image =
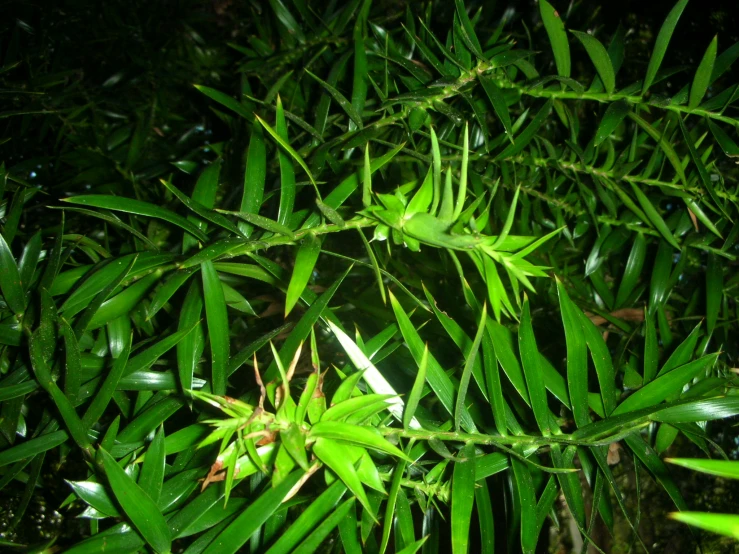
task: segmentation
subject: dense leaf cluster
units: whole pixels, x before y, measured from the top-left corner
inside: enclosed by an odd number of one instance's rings
[[[688,0],[675,3],[655,36],[645,68],[628,66],[628,30],[574,29],[579,2],[568,15],[542,0],[531,20],[454,1],[399,8],[370,0],[324,3],[272,0],[249,5],[249,32],[234,31],[227,55],[181,19],[151,57],[133,48],[130,61],[95,88],[78,75],[50,71],[34,48],[20,55],[21,40],[42,52],[52,28],[31,41],[21,23],[11,32],[0,80],[17,93],[4,119],[0,262],[0,488],[24,484],[13,527],[17,527],[50,466],[78,464],[61,507],[87,521],[84,532],[63,545],[67,552],[346,552],[535,552],[545,525],[560,525],[556,499],[564,497],[574,544],[608,550],[593,534],[598,521],[609,530],[623,517],[635,544],[649,552],[639,533],[641,509],[626,502],[614,458],[653,478],[670,498],[683,521],[725,532],[734,517],[692,513],[663,457],[691,444],[708,458],[722,457],[739,403],[734,384],[739,198],[737,188],[739,80],[731,73],[739,48],[711,40],[696,65],[671,67],[664,64]],[[736,476],[732,462],[682,459],[680,465],[723,476]],[[101,17],[133,17],[110,7]],[[184,73],[195,88],[177,90]],[[54,137],[55,149],[35,148]]]

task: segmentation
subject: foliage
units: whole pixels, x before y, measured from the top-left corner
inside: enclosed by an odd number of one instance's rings
[[[612,467],[614,448],[658,482],[680,512],[689,508],[662,457],[680,435],[710,456],[727,456],[717,442],[739,410],[735,381],[737,211],[736,170],[739,84],[730,80],[739,49],[711,41],[697,66],[672,68],[662,64],[688,0],[677,1],[658,33],[646,68],[630,83],[627,32],[582,32],[545,0],[532,22],[455,3],[427,3],[398,12],[372,0],[319,3],[271,1],[251,12],[250,31],[230,46],[240,78],[214,86],[211,77],[229,72],[192,32],[176,33],[162,60],[199,79],[192,90],[141,96],[121,124],[109,113],[124,95],[94,96],[82,85],[35,96],[47,84],[29,79],[29,98],[4,115],[7,142],[19,153],[16,135],[57,133],[56,170],[33,177],[70,176],[47,186],[30,184],[38,156],[2,166],[4,224],[0,241],[0,433],[0,481],[25,484],[15,523],[20,522],[46,467],[75,462],[82,467],[62,506],[81,506],[89,525],[65,552],[238,552],[344,552],[535,551],[543,526],[558,523],[554,505],[561,493],[586,548],[598,518],[611,530],[617,517],[625,518],[638,545],[641,508],[627,505]],[[205,102],[227,139],[213,144],[194,137],[198,115],[188,96]],[[155,112],[161,100],[171,100],[171,111]],[[13,57],[2,70],[12,77]]]

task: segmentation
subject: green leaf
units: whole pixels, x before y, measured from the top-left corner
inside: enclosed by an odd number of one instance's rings
[[[91,481],[67,481],[77,496],[91,507],[103,514],[109,517],[120,517],[119,511],[103,485],[99,483]]]
[[[321,524],[294,550],[294,554],[312,554],[317,551],[322,542],[326,539],[336,526],[338,526],[341,522],[354,507],[355,498],[350,498],[340,505],[329,517],[325,518]]]
[[[533,139],[540,128],[548,117],[553,103],[551,99],[542,106],[532,120],[523,131],[519,133],[512,144],[508,146],[501,152],[495,156],[494,161],[500,161],[506,158],[509,158],[517,154],[525,148]],[[542,3],[546,3],[546,0],[541,0]]]
[[[724,535],[739,540],[739,516],[735,515],[682,511],[669,514],[669,517],[680,522],[697,527],[704,530]]]
[[[382,536],[381,538],[380,553],[384,554],[388,545],[389,540],[393,524],[397,500],[402,481],[407,465],[404,460],[400,460],[393,470],[391,483],[385,508]]]
[[[193,224],[183,217],[173,212],[150,203],[139,200],[105,195],[81,195],[68,198],[64,198],[60,200],[70,203],[122,212],[164,220],[177,226],[189,233],[201,241],[207,241],[208,237]]]
[[[249,121],[253,121],[254,115],[232,97],[224,93],[209,87],[201,85],[193,85],[196,89],[213,100],[243,117]]]
[[[267,552],[267,554],[290,554],[298,544],[311,530],[321,523],[336,506],[347,490],[343,483],[337,480],[323,491],[301,514],[289,528],[285,530]]]
[[[710,83],[717,52],[717,36],[714,37],[706,50],[702,59],[696,71],[690,90],[688,106],[691,110],[697,108],[703,99]]]
[[[316,438],[331,439],[332,442],[339,441],[379,451],[404,459],[406,458],[404,453],[385,439],[374,427],[353,425],[336,421],[324,421],[322,420],[312,426],[308,434],[308,438]]]
[[[716,325],[724,294],[723,287],[723,265],[719,260],[716,254],[709,253],[706,268],[706,322],[708,335],[712,335]]]
[[[257,214],[263,201],[267,170],[266,147],[262,127],[255,122],[252,126],[247,154],[246,166],[244,176],[243,193],[239,212]],[[241,232],[249,239],[253,231],[253,225],[247,222],[239,222],[238,226]]]
[[[154,502],[144,490],[123,470],[109,453],[101,448],[98,453],[104,467],[106,476],[116,498],[126,515],[137,530],[154,550],[161,553],[169,553],[171,546],[171,535],[166,521]]]
[[[646,241],[643,233],[638,233],[634,240],[618,290],[616,301],[616,306],[623,306],[627,301],[636,287],[640,279],[646,256]]]
[[[286,295],[285,310],[285,317],[287,317],[297,303],[312,275],[316,262],[321,251],[321,242],[320,238],[312,233],[307,233],[303,238],[297,253],[293,270]]]
[[[160,393],[149,406],[137,415],[135,419],[128,424],[120,433],[117,438],[119,442],[123,444],[141,441],[160,426],[164,422],[185,405],[184,401],[180,398],[175,396],[171,396],[166,393]]]
[[[578,313],[585,336],[597,374],[601,392],[602,399],[607,415],[610,415],[616,406],[617,396],[615,381],[615,373],[610,353],[608,348],[599,329],[588,319],[582,311],[578,310]]]
[[[289,363],[300,345],[309,335],[313,326],[320,317],[322,317],[324,312],[336,291],[352,268],[350,266],[323,294],[311,303],[310,307],[291,331],[280,350],[280,359],[285,363]],[[266,383],[276,377],[278,373],[276,362],[272,362],[265,373],[264,378]],[[326,319],[331,323],[328,317]]]
[[[483,60],[485,59],[481,46],[474,30],[473,26],[465,9],[463,0],[455,0],[456,12],[460,22],[461,38],[465,44],[474,55]]]
[[[0,289],[7,304],[16,314],[20,314],[25,310],[26,298],[19,270],[11,251],[2,234],[0,234]]]
[[[161,180],[162,185],[169,191],[189,209],[202,218],[219,226],[236,235],[240,235],[239,229],[226,218],[217,212],[212,211],[208,207],[193,199],[189,198],[170,183],[164,180]],[[188,216],[188,219],[201,229],[205,230],[207,227],[204,222],[195,220],[192,216]]]
[[[297,484],[304,475],[302,471],[296,471],[286,476],[275,488],[269,488],[264,492],[219,533],[202,554],[234,554],[240,551],[250,538],[272,515],[280,506],[286,497]]]
[[[624,400],[613,412],[613,416],[655,405],[661,402],[670,396],[681,391],[683,386],[689,382],[716,361],[718,353],[705,356],[674,369],[652,381]]]
[[[427,379],[430,387],[449,414],[454,414],[454,386],[433,355],[429,353],[427,364]],[[390,292],[391,304],[403,337],[407,344],[416,363],[420,364],[426,346],[395,296]],[[474,432],[475,425],[465,407],[461,416],[462,426],[469,432]]]
[[[55,448],[67,441],[69,437],[66,431],[60,430],[44,434],[38,437],[30,439],[0,451],[0,468],[15,462],[33,457],[39,454]]]
[[[561,77],[570,78],[571,68],[570,51],[567,37],[564,25],[559,14],[547,0],[540,0],[539,4],[541,16],[551,44],[558,73]]]
[[[138,481],[139,486],[145,491],[154,502],[159,502],[165,475],[165,438],[163,428],[160,428],[155,435],[147,450]]]
[[[320,84],[340,106],[359,129],[363,129],[363,123],[361,115],[349,101],[335,88],[315,75],[310,71],[306,69],[306,73]]]
[[[709,119],[708,121],[708,125],[714,137],[725,154],[727,156],[731,158],[735,158],[739,157],[739,145],[720,127]]]
[[[372,519],[377,520],[373,509],[370,504],[356,470],[352,462],[343,450],[340,444],[332,440],[324,438],[318,438],[313,445],[312,449],[317,458],[335,473],[359,501],[367,512],[371,515]]]
[[[730,479],[739,479],[739,462],[723,460],[691,459],[684,458],[669,458],[664,461],[695,471]]]
[[[646,94],[656,77],[674,31],[681,15],[689,0],[679,0],[670,12],[664,22],[659,32],[648,66],[647,71],[642,88],[642,96]]]
[[[421,399],[423,390],[426,380],[426,376],[428,361],[428,344],[426,344],[420,363],[418,365],[418,369],[411,392],[408,397],[405,409],[403,413],[403,428],[409,429],[414,418],[415,412]]]
[[[280,224],[287,225],[292,216],[296,194],[295,172],[290,157],[296,160],[307,173],[311,181],[315,185],[313,177],[306,164],[288,142],[288,131],[281,99],[278,94],[277,101],[275,132],[257,116],[258,120],[273,137],[282,148],[277,152],[280,166],[280,197],[277,220]]]
[[[675,249],[680,250],[680,247],[675,238],[662,217],[649,199],[640,189],[636,184],[631,183],[633,191],[638,201],[650,222],[656,229]]]
[[[89,428],[101,418],[105,411],[119,384],[120,379],[122,378],[128,362],[131,349],[131,333],[126,333],[122,350],[114,362],[101,387],[97,390],[92,402],[88,407],[82,419],[82,423]]]
[[[198,268],[194,269],[177,271],[171,274],[165,281],[156,291],[147,309],[147,319],[150,320],[163,308],[172,297],[187,281],[195,272]]]
[[[193,332],[188,334],[178,343],[176,352],[178,373],[181,385],[184,390],[192,389],[193,376],[203,350],[205,342],[203,328],[199,325],[204,304],[202,290],[200,284],[197,280],[193,280],[184,299],[179,316],[178,332],[185,332],[196,327]]]
[[[682,161],[674,149],[671,143],[665,135],[666,134],[660,132],[645,120],[632,111],[628,113],[629,118],[636,122],[636,124],[649,134],[651,138],[657,142],[660,148],[668,158],[676,173],[680,178],[683,184],[687,187],[687,180],[683,166]]]
[[[578,38],[585,48],[599,75],[603,83],[608,94],[613,94],[615,87],[615,72],[609,55],[605,48],[598,39],[587,33],[572,30],[571,32]]]
[[[719,397],[715,398],[703,399],[688,402],[682,401],[658,411],[649,416],[651,420],[673,424],[693,422],[700,422],[726,418],[735,416],[739,410],[739,399],[732,397]]]
[[[460,427],[462,415],[466,409],[465,402],[473,367],[475,363],[486,324],[487,316],[487,309],[486,304],[483,304],[480,320],[477,331],[470,350],[467,354],[457,393],[454,415],[455,429],[460,432]],[[427,349],[424,352],[427,358]]]
[[[686,510],[688,506],[683,498],[679,488],[672,478],[668,469],[660,458],[655,450],[638,434],[633,434],[624,438],[628,446],[634,453],[638,459],[642,461],[657,481],[663,487],[679,510]]]
[[[507,436],[507,419],[506,414],[507,404],[503,394],[501,380],[498,368],[499,362],[491,335],[489,326],[487,326],[482,342],[483,354],[483,364],[488,398],[491,405],[494,420],[497,431],[503,436]]]
[[[480,75],[478,79],[491,103],[496,114],[500,120],[504,128],[507,137],[511,143],[514,143],[513,132],[508,107],[502,92],[493,79]]]
[[[460,461],[455,462],[452,480],[451,515],[451,530],[452,550],[453,554],[467,554],[469,547],[469,540],[472,511],[474,502],[475,476],[475,445],[469,442],[460,452]]]
[[[587,346],[584,338],[579,315],[573,311],[580,309],[571,301],[562,283],[558,281],[557,286],[559,297],[559,301],[565,333],[567,357],[567,378],[570,398],[575,422],[578,427],[584,426],[590,423],[588,400],[588,377]]]
[[[493,510],[490,492],[488,488],[486,480],[478,480],[475,487],[475,504],[478,517],[481,539],[480,547],[482,552],[494,552],[495,536],[495,525],[493,517]],[[479,473],[476,467],[476,478]]]
[[[519,349],[523,370],[526,380],[529,396],[536,421],[543,434],[549,434],[550,430],[549,418],[550,414],[547,401],[543,370],[531,322],[530,310],[528,298],[524,298],[521,320],[519,331]]]
[[[24,248],[21,258],[18,265],[18,269],[21,281],[26,292],[31,287],[33,278],[40,258],[42,243],[42,238],[41,231],[37,231],[30,239]],[[1,285],[0,290],[2,290]]]
[[[253,225],[274,233],[282,235],[294,239],[295,235],[288,227],[276,221],[254,213],[246,212],[234,212],[223,210],[215,210],[219,212],[235,216]]]
[[[683,136],[688,147],[691,158],[697,169],[701,182],[715,204],[721,211],[727,219],[732,220],[724,208],[721,200],[718,196],[712,183],[706,167],[698,153],[697,148],[692,139],[684,123],[682,118],[678,118],[679,123]],[[721,237],[720,233],[715,233]]]
[[[467,177],[469,158],[469,126],[466,122],[463,137],[463,145],[461,166],[460,170],[459,189],[452,217],[452,221],[457,221],[457,220],[462,212],[467,195]]]
[[[535,550],[538,539],[538,532],[536,528],[537,521],[536,514],[536,499],[534,486],[532,477],[526,464],[513,456],[511,462],[516,493],[518,497],[518,509],[521,511],[516,519],[520,521],[521,535],[521,547],[524,554],[533,554]]]
[[[678,367],[688,363],[691,359],[699,338],[702,322],[698,322],[690,333],[675,349],[660,369],[658,376],[665,374]]]

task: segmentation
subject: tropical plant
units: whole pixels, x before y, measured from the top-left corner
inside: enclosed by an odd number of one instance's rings
[[[0,239],[0,433],[0,488],[19,481],[25,488],[12,525],[18,525],[48,468],[77,464],[62,508],[79,507],[88,524],[64,552],[357,552],[536,551],[544,525],[560,525],[556,499],[563,495],[575,543],[604,551],[593,533],[599,520],[609,529],[622,517],[641,549],[641,506],[628,503],[613,467],[619,455],[633,463],[636,482],[646,471],[682,512],[690,507],[661,455],[681,448],[721,456],[739,405],[734,385],[737,225],[736,167],[739,83],[729,81],[739,43],[720,53],[714,38],[697,67],[664,68],[662,63],[688,0],[678,1],[658,33],[644,76],[629,84],[629,37],[620,26],[606,42],[603,34],[575,31],[547,0],[539,0],[539,20],[515,21],[493,10],[468,11],[462,1],[421,4],[398,11],[370,0],[318,3],[270,1],[261,11],[254,6],[248,43],[234,44],[240,76],[224,88],[195,83],[229,137],[218,144],[168,148],[162,138],[105,124],[59,158],[75,160],[115,134],[115,153],[102,156],[118,171],[112,187],[96,172],[67,181],[64,197],[29,184],[27,163],[2,168],[4,225]],[[42,191],[53,194],[50,208],[37,203]],[[153,139],[167,154],[146,153]],[[34,551],[53,550],[53,539]]]

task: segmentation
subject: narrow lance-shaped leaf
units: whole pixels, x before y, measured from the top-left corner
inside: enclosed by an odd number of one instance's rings
[[[495,161],[499,161],[513,156],[523,150],[533,139],[540,128],[548,117],[553,103],[551,99],[542,106],[532,120],[522,132],[520,132],[513,143],[507,147],[495,157]]]
[[[478,79],[491,103],[496,114],[500,120],[504,128],[507,137],[512,144],[514,142],[513,133],[508,107],[501,91],[493,79],[480,75]]]
[[[138,482],[139,486],[147,493],[152,500],[158,503],[161,492],[165,473],[165,440],[163,428],[160,427],[148,448],[144,460]]]
[[[669,517],[680,522],[697,527],[704,530],[724,535],[739,540],[739,516],[730,514],[723,514],[683,511],[669,514]]]
[[[401,460],[393,469],[392,480],[389,488],[387,501],[385,507],[384,520],[379,552],[382,554],[386,551],[391,533],[395,517],[394,517],[398,495],[406,468],[407,464],[405,460]]]
[[[211,365],[212,390],[215,395],[224,395],[226,391],[226,373],[230,352],[229,326],[226,306],[223,289],[219,278],[212,261],[205,261],[201,267],[201,271],[203,282],[203,292],[208,330],[208,336],[210,340],[212,367]]]
[[[0,288],[7,304],[17,314],[23,313],[25,306],[25,302],[26,296],[24,292],[18,267],[10,249],[1,233],[0,235]]]
[[[558,73],[562,77],[569,77],[571,72],[570,50],[564,25],[559,14],[547,0],[540,0],[539,4],[541,16],[551,44]]]
[[[286,295],[285,312],[285,318],[290,313],[292,309],[297,303],[312,275],[317,260],[321,251],[321,242],[320,238],[312,233],[307,233],[303,238],[297,253],[293,270],[292,276],[289,283]]]
[[[202,241],[207,241],[208,237],[193,224],[183,217],[173,212],[150,203],[134,199],[103,195],[82,195],[73,197],[61,199],[65,202],[106,209],[150,217],[164,220],[181,228]]]
[[[585,48],[599,75],[605,87],[608,94],[612,94],[615,88],[615,72],[609,55],[605,48],[599,40],[587,33],[572,30],[572,33],[578,38]]]
[[[570,299],[562,283],[558,281],[557,285],[560,306],[565,333],[567,357],[567,378],[570,397],[575,422],[579,428],[590,423],[588,400],[588,380],[587,347],[584,339],[579,317],[573,310],[580,310]]]
[[[449,414],[454,414],[454,387],[450,379],[444,372],[437,360],[429,352],[427,371],[427,380],[432,390]],[[403,337],[408,345],[415,360],[418,364],[422,357],[425,346],[415,327],[411,322],[402,306],[394,295],[390,293],[391,304]],[[463,428],[473,433],[476,427],[467,409],[463,408],[461,419]]]
[[[710,83],[717,52],[717,36],[714,36],[705,53],[697,69],[691,86],[688,105],[690,109],[697,108],[704,97]]]
[[[647,217],[649,221],[672,246],[679,250],[680,247],[671,231],[662,217],[649,199],[636,184],[632,183],[632,189]]]
[[[459,189],[453,214],[452,221],[456,221],[462,212],[467,194],[467,181],[469,157],[469,127],[466,122],[463,137],[463,143],[462,160],[461,164]]]
[[[421,398],[426,379],[426,370],[428,362],[428,344],[426,344],[423,355],[419,364],[417,374],[411,391],[409,395],[403,415],[403,428],[408,429],[411,425],[417,408]]]
[[[240,212],[258,214],[263,199],[266,177],[266,167],[267,163],[265,143],[261,124],[255,122],[252,126],[247,154],[244,178],[244,187],[240,208]],[[253,229],[252,223],[244,222],[238,222],[238,228],[247,238],[251,236]]]
[[[433,177],[433,198],[431,208],[429,212],[432,215],[436,215],[437,210],[439,203],[441,200],[441,157],[439,144],[437,135],[432,125],[430,128],[432,155]]]
[[[720,209],[722,213],[727,219],[731,220],[731,218],[723,206],[721,199],[717,194],[709,176],[708,171],[686,126],[681,116],[678,121],[692,160],[695,165],[702,183],[708,193],[716,206]]]
[[[364,156],[363,181],[362,196],[362,202],[364,207],[369,207],[372,203],[372,178],[371,165],[369,151],[369,142],[365,145]]]
[[[320,84],[340,106],[359,129],[363,129],[363,122],[361,116],[354,106],[335,88],[312,73],[306,69],[306,73]]]
[[[538,540],[538,533],[536,527],[536,499],[533,481],[527,465],[516,457],[511,457],[511,463],[520,512],[519,516],[521,532],[521,547],[524,554],[533,554]]]
[[[654,81],[666,52],[673,33],[681,15],[689,0],[679,0],[668,15],[659,32],[648,66],[642,89],[642,95],[645,95]]]
[[[482,337],[486,327],[487,313],[487,305],[483,304],[480,321],[472,346],[466,358],[458,389],[454,415],[455,427],[459,432],[460,428],[462,414],[465,410],[465,402],[473,367],[476,361]],[[427,350],[423,353],[427,356]]]
[[[527,296],[524,301],[519,332],[519,348],[521,360],[533,411],[537,423],[540,429],[544,434],[548,434],[550,430],[549,414],[544,377],[531,321],[529,302]]]
[[[284,478],[276,487],[267,489],[242,512],[221,532],[214,539],[203,552],[203,554],[234,554],[240,551],[253,534],[265,523],[280,506],[292,489],[296,486],[303,475],[303,471],[295,471]]]
[[[455,0],[455,4],[457,15],[461,24],[461,38],[465,44],[474,55],[481,59],[484,59],[481,46],[474,30],[473,26],[465,9],[464,2],[461,0]]]
[[[193,85],[196,89],[213,100],[240,115],[249,121],[253,121],[253,114],[233,98],[226,94],[210,87],[199,85]]]
[[[695,471],[730,479],[739,479],[739,465],[736,461],[722,460],[695,459],[681,458],[669,458],[664,461]]]
[[[682,387],[704,370],[712,365],[718,357],[718,352],[700,358],[672,370],[649,383],[627,398],[613,411],[612,416],[644,408],[661,402],[670,396],[681,391]]]
[[[475,444],[469,443],[461,450],[460,455],[461,460],[454,463],[452,482],[451,517],[451,528],[452,554],[466,554],[469,549],[469,540],[472,510],[474,502],[475,476]]]
[[[154,502],[142,488],[124,471],[107,451],[100,449],[98,453],[104,467],[106,476],[110,484],[116,498],[122,507],[125,513],[150,546],[158,553],[169,553],[171,546],[171,536],[169,528],[165,519]]]
[[[594,146],[598,146],[608,138],[616,129],[630,111],[630,105],[624,100],[620,100],[610,104],[606,110],[596,132],[594,140]]]
[[[102,385],[97,391],[95,396],[92,402],[87,409],[82,419],[83,424],[89,428],[98,421],[105,411],[118,386],[119,382],[123,375],[129,358],[131,346],[131,334],[127,333],[124,339],[125,341],[122,351],[114,361],[111,369],[105,378]]]

